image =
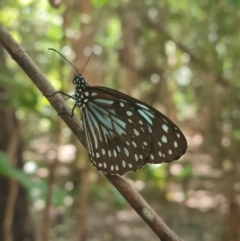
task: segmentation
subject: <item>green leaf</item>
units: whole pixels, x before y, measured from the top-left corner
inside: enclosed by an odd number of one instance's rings
[[[187,177],[191,176],[192,172],[192,168],[189,166],[185,166],[177,176],[177,177],[182,179]]]
[[[108,3],[108,0],[91,0],[92,5],[96,8],[98,8],[102,7]]]
[[[38,188],[43,189],[42,183],[37,183],[39,182],[32,181],[32,179],[21,170],[19,169],[17,169],[11,166],[9,161],[5,153],[1,152],[0,153],[0,175],[14,180],[21,184],[22,186],[26,188],[30,195],[31,190],[34,188]]]

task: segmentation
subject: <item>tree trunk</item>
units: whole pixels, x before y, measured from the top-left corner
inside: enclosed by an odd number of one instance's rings
[[[13,180],[0,176],[0,241],[21,241],[28,240],[30,241],[35,240],[32,224],[29,218],[27,196],[25,190],[18,183]],[[22,148],[20,138],[20,126],[15,116],[14,110],[8,107],[4,108],[7,104],[5,99],[1,97],[0,102],[1,100],[0,106],[3,106],[0,110],[0,124],[1,128],[0,135],[0,151],[6,153],[11,165],[17,168],[22,168]],[[5,69],[5,60],[2,46],[0,44],[0,67]],[[7,87],[3,86],[0,86],[0,96],[7,96]]]

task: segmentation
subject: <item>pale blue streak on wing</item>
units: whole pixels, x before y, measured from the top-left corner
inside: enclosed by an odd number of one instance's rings
[[[121,134],[126,134],[126,132],[124,131],[126,128],[126,123],[118,118],[114,116],[111,116],[111,118],[113,122],[114,127],[116,132],[118,132],[118,134],[123,135]]]
[[[93,152],[93,148],[91,140],[90,134],[88,129],[85,130],[86,134],[86,138],[87,137],[86,139],[88,148],[89,148],[89,151],[92,157],[93,154],[91,154],[95,152]]]
[[[120,135],[125,134],[127,133],[118,125],[114,122],[113,124],[114,126],[115,131]]]
[[[114,138],[115,136],[116,138],[116,134],[115,133],[111,131],[111,132],[108,133],[110,136]]]
[[[154,118],[154,114],[149,111],[145,110],[143,110],[146,114],[153,118]]]
[[[138,111],[143,118],[151,125],[153,124],[151,119],[150,119],[149,115],[147,115],[145,111],[140,109]]]
[[[146,106],[142,104],[138,103],[136,103],[137,105],[147,110],[148,110],[150,109]]]
[[[101,142],[102,140],[101,131],[100,133],[99,125],[94,117],[90,112],[89,115],[94,125],[98,132],[98,135]]]
[[[90,114],[86,108],[85,114],[86,112],[86,119],[88,122],[89,127],[90,125],[90,130],[94,139],[95,144],[95,148],[98,148],[98,143],[96,138],[94,129],[93,124],[91,120],[89,114],[90,116]]]
[[[96,110],[101,108],[98,107],[93,105],[90,105],[90,109],[93,114],[95,115],[98,120],[99,121],[110,129],[112,130],[113,128],[112,122],[110,118],[109,117],[105,115],[101,115],[101,113],[98,113],[100,112]]]
[[[109,109],[109,113],[110,112],[115,115],[116,115],[116,111],[113,109]]]
[[[105,140],[107,144],[108,138],[107,140],[107,136],[109,136],[109,132],[107,130],[104,126],[101,126],[105,139]]]
[[[150,125],[148,125],[148,129],[149,133],[152,133],[152,127],[151,129]]]
[[[114,121],[115,122],[119,125],[125,129],[126,129],[126,122],[122,121],[123,120],[116,118],[118,117],[112,116],[112,118]]]
[[[114,103],[115,102],[111,100],[101,99],[94,99],[93,102],[96,102],[104,104],[110,105]]]
[[[89,106],[92,107],[92,110],[94,107],[94,111],[98,113],[99,113],[99,112],[103,114],[108,115],[108,112],[102,108],[96,105],[91,102],[89,102]]]
[[[89,149],[90,154],[92,155],[93,151],[92,143],[91,140],[89,132],[89,130],[90,129],[86,128],[86,120],[87,122],[86,118],[87,114],[85,114],[83,118],[84,129],[86,134],[86,139],[87,145]],[[86,109],[85,111],[87,111]]]

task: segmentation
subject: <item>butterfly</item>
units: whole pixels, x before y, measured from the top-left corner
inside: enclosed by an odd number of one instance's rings
[[[137,170],[147,163],[157,163],[170,162],[178,159],[187,151],[187,141],[180,129],[169,119],[164,115],[149,105],[125,94],[109,88],[96,86],[89,86],[82,75],[77,72],[72,80],[75,87],[75,93],[71,95],[58,91],[47,97],[49,97],[57,93],[67,96],[75,101],[72,111],[71,116],[73,116],[75,108],[80,108],[87,149],[91,163],[100,171],[106,174],[114,175],[117,174],[122,175],[128,172]]]

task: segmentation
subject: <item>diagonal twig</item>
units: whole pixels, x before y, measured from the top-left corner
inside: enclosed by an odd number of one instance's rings
[[[115,187],[142,218],[162,241],[182,241],[163,221],[157,214],[141,196],[123,177],[117,175],[109,176],[105,175],[106,177]],[[43,94],[48,95],[56,91],[47,80],[44,76],[39,69],[30,58],[12,37],[4,27],[0,23],[0,42],[12,57],[30,78],[33,82]],[[66,115],[62,115],[61,117],[77,137],[82,144],[85,145],[84,133],[82,127],[81,122],[77,118]],[[65,112],[71,113],[70,109],[65,103],[63,99],[60,95],[55,95],[48,99],[51,104],[55,109],[58,113]]]

